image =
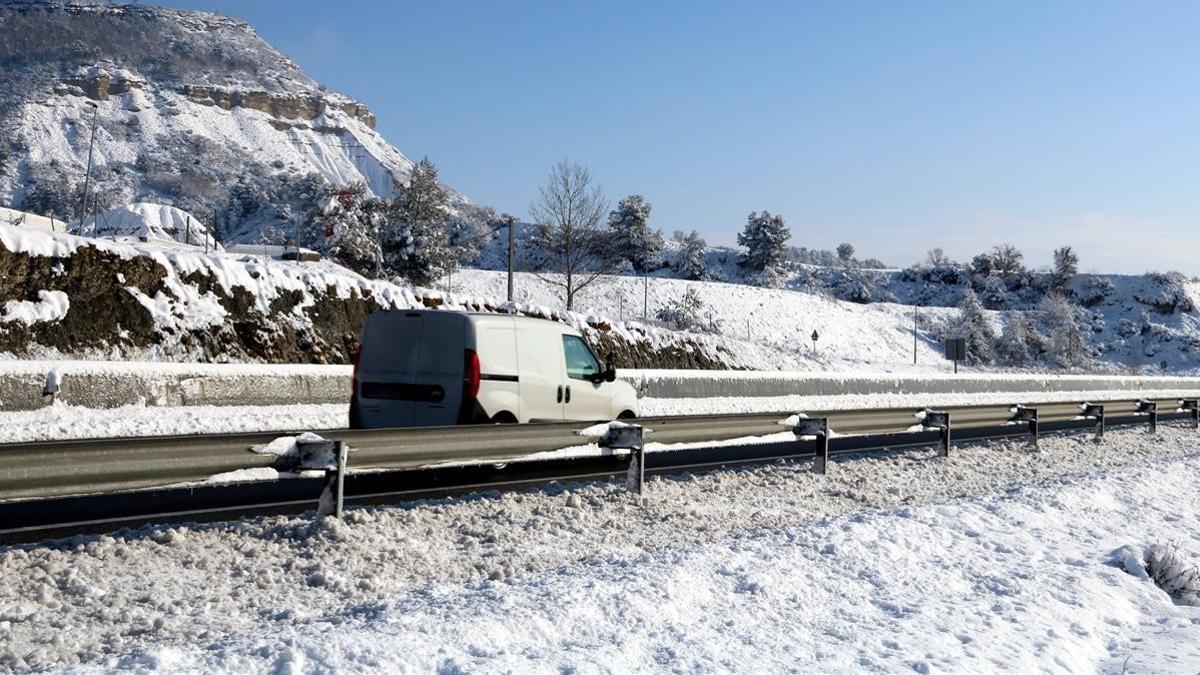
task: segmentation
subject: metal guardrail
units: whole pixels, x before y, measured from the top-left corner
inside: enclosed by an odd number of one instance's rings
[[[202,482],[210,476],[242,469],[279,466],[279,457],[249,452],[252,446],[266,444],[288,432],[170,437],[152,437],[0,444],[0,501],[23,500],[106,493]],[[316,430],[324,438],[345,442],[351,449],[350,470],[405,470],[451,463],[501,463],[528,459],[531,455],[594,443],[596,439],[581,437],[575,432],[587,423],[565,422],[539,424],[363,430]],[[789,413],[766,413],[642,418],[636,421],[650,432],[647,442],[658,444],[698,444],[745,439],[767,443],[782,441],[765,437],[783,433],[790,437],[792,429],[779,424]],[[808,417],[826,418],[831,436],[886,436],[922,431],[918,408],[804,411]],[[1012,424],[1015,405],[982,405],[939,408],[948,413],[956,431]],[[1081,419],[1083,402],[1023,403],[1036,411],[1041,424]],[[1144,415],[1145,401],[1123,399],[1089,401],[1104,406],[1106,417]],[[1159,412],[1185,411],[1185,402],[1196,400],[1191,396],[1151,401]]]

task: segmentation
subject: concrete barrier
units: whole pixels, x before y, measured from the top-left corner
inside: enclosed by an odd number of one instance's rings
[[[0,361],[0,410],[34,410],[50,403],[41,395],[49,372],[58,371],[60,383],[59,401],[92,408],[112,408],[124,405],[171,406],[210,406],[312,404],[349,404],[351,366],[245,364],[193,364],[158,362],[48,361]],[[1125,376],[985,374],[960,375],[938,374],[855,374],[657,370],[621,370],[618,378],[644,390],[644,396],[669,399],[728,397],[819,396],[869,394],[972,393],[1173,390],[1200,395],[1200,377],[1147,377]]]
[[[619,372],[619,378],[645,390],[645,396],[666,399],[728,397],[823,396],[890,393],[899,394],[1100,391],[1175,390],[1200,392],[1200,377],[1164,377],[1031,374],[948,374],[926,373],[904,374],[872,374],[742,371],[715,372],[664,370],[624,370]]]
[[[352,368],[347,366],[248,364],[204,364],[68,361],[0,361],[0,410],[30,410],[44,407],[50,401],[41,395],[49,372],[57,371],[60,384],[59,400],[69,404],[93,408],[112,408],[124,405],[187,406],[278,405],[300,403],[348,403]]]

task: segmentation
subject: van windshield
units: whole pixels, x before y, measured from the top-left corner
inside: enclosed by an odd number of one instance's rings
[[[563,335],[563,342],[567,373],[569,377],[574,379],[589,380],[601,371],[599,363],[584,341],[578,337],[570,335]]]

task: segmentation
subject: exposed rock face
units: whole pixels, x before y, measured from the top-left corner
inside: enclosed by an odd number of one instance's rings
[[[191,101],[204,105],[214,105],[226,110],[236,107],[250,108],[270,115],[276,118],[313,120],[322,115],[332,106],[373,129],[376,123],[375,117],[366,106],[355,101],[336,101],[331,103],[328,99],[318,96],[282,96],[260,91],[250,92],[224,90],[208,86],[186,85],[181,88],[181,92]]]
[[[446,302],[443,295],[365,278],[325,266],[313,271],[249,258],[243,262],[229,255],[169,254],[38,232],[41,241],[69,242],[70,254],[42,255],[0,242],[0,352],[26,358],[47,355],[218,362],[253,361],[280,363],[350,363],[367,315],[380,310],[424,307],[497,312],[517,310],[476,300]],[[636,324],[619,330],[605,323],[585,323],[576,314],[533,315],[565,322],[579,329],[596,353],[624,368],[726,368],[737,360],[720,345],[680,334],[650,335]],[[7,316],[8,303],[36,303],[44,291],[61,292],[69,299],[69,310],[59,319],[26,323]],[[12,236],[19,229],[0,225],[0,235]]]

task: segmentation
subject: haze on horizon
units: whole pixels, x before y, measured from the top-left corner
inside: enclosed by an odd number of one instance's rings
[[[1200,275],[1195,243],[1200,186],[1200,45],[1192,35],[1200,20],[1200,5],[1183,2],[952,3],[944,2],[835,4],[678,2],[640,3],[414,3],[163,0],[164,4],[226,13],[243,19],[321,82],[367,103],[378,116],[380,132],[414,159],[426,154],[439,165],[444,180],[484,204],[522,216],[551,164],[564,157],[590,166],[613,202],[632,191],[644,194],[654,205],[651,223],[665,231],[698,229],[712,244],[732,244],[751,209],[782,213],[793,232],[792,244],[823,249],[849,240],[860,254],[903,267],[935,245],[961,261],[1002,240],[1018,245],[1031,265],[1048,264],[1052,248],[1067,243],[1080,252],[1082,269],[1128,274],[1167,268]]]

